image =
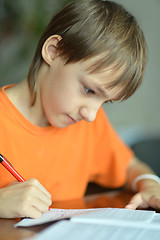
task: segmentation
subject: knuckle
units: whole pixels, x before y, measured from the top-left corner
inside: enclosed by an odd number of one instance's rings
[[[25,198],[24,201],[27,205],[28,204],[32,202],[32,198],[31,195],[26,194],[24,197]]]
[[[29,197],[28,193],[29,194],[33,194],[36,190],[36,187],[32,185],[29,185],[28,187],[27,185],[25,197]]]
[[[21,198],[21,200],[18,206],[19,208],[23,210],[32,204],[32,197],[30,195],[24,194]]]
[[[37,186],[39,185],[39,181],[37,179],[33,178],[28,181],[30,181],[32,185]]]

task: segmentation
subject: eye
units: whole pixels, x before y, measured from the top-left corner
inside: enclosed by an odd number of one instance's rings
[[[91,89],[85,86],[84,85],[84,89],[87,95],[92,94],[96,93]]]

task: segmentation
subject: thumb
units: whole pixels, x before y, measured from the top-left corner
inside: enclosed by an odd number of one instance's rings
[[[129,202],[125,207],[127,209],[133,209],[133,210],[138,208],[139,207],[146,208],[149,206],[143,201],[142,196],[140,193],[138,193],[134,195]]]

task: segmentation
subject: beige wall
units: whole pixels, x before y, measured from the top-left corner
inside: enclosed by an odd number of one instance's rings
[[[128,138],[128,133],[132,139],[132,137],[142,136],[140,135],[148,133],[152,135],[160,135],[160,0],[122,0],[116,1],[120,3],[127,7],[129,11],[133,13],[136,17],[145,34],[148,45],[149,51],[149,57],[147,67],[144,78],[144,82],[134,95],[129,99],[125,102],[119,103],[109,104],[104,107],[112,123],[120,132],[123,136]]]

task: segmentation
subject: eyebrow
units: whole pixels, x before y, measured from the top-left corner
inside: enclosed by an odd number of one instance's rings
[[[98,91],[108,99],[109,97],[107,93],[105,91],[100,85],[95,82],[94,81],[92,78],[90,79],[89,80],[90,83],[90,81],[93,82],[93,85],[96,91],[97,90]],[[87,81],[86,84],[88,81],[86,79],[88,78],[85,78],[83,79]],[[92,87],[91,86],[91,88],[92,88]]]
[[[95,83],[94,84],[95,86],[98,91],[101,92],[107,99],[109,97],[108,94],[106,94],[105,90]]]

